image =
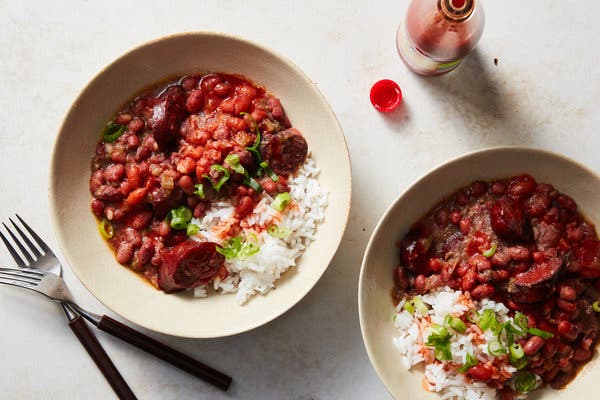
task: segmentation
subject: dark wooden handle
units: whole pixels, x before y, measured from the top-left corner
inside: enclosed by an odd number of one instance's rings
[[[70,327],[100,370],[117,395],[122,400],[137,400],[135,395],[117,369],[83,318],[79,315],[68,323]]]
[[[135,346],[207,382],[224,391],[228,389],[231,383],[232,378],[188,356],[113,319],[104,315],[98,324],[98,328]]]

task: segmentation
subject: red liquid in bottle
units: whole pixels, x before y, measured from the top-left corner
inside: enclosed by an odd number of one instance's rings
[[[399,27],[397,35],[397,47],[402,58],[412,71],[424,75],[438,75],[451,71],[459,65],[463,57],[472,51],[482,34],[484,23],[484,17],[483,10],[477,0],[413,0],[408,8],[404,24]]]

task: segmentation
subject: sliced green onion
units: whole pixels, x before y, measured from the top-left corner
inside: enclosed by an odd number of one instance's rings
[[[199,230],[199,226],[195,224],[191,224],[190,222],[187,227],[187,235],[189,236],[193,236],[197,234]]]
[[[105,142],[112,143],[116,141],[123,133],[125,129],[125,125],[119,125],[112,121],[107,124],[104,130],[102,135]]]
[[[494,241],[494,243],[492,243],[490,248],[482,253],[483,256],[487,258],[488,258],[492,257],[495,253],[497,249],[497,245]]]
[[[516,312],[514,317],[513,318],[514,321],[517,327],[520,328],[521,332],[526,332],[529,326],[529,321],[527,317],[527,316],[520,312]]]
[[[192,211],[187,207],[183,205],[175,209],[170,210],[167,215],[167,219],[169,222],[171,227],[175,229],[180,230],[187,229],[187,227],[192,218]]]
[[[545,331],[534,327],[530,327],[527,332],[531,334],[532,335],[538,336],[544,339],[548,339],[553,337],[555,335],[550,332]]]
[[[271,225],[267,230],[268,234],[276,238],[285,238],[289,236],[292,232],[290,229],[283,227],[275,225]]]
[[[246,147],[246,151],[247,150],[254,156],[255,160],[261,160],[262,158],[259,151],[255,148],[250,147]]]
[[[196,190],[193,192],[201,199],[205,199],[204,186],[201,182],[200,184],[196,184],[194,187]]]
[[[246,172],[245,168],[240,164],[240,159],[238,155],[236,154],[229,154],[224,160],[234,172],[241,174],[245,174]]]
[[[516,376],[515,381],[515,387],[517,391],[522,393],[526,393],[532,390],[536,387],[536,379],[535,375],[529,372],[523,372]]]
[[[403,308],[407,311],[412,315],[413,313],[414,315],[415,309],[415,308],[413,304],[412,304],[410,300],[408,300],[404,303]]]
[[[503,329],[504,330],[508,344],[511,345],[514,343],[514,334],[516,333],[520,333],[510,322],[506,322],[502,325],[502,329],[498,335],[499,340],[501,335]]]
[[[488,353],[496,357],[507,353],[506,349],[504,347],[500,341],[495,341],[488,342]]]
[[[276,210],[280,212],[281,212],[288,206],[291,201],[291,197],[289,193],[288,192],[284,192],[277,195],[274,200],[272,204],[272,207]]]
[[[216,251],[226,257],[226,259],[231,259],[236,257],[240,250],[242,245],[242,239],[239,237],[234,237],[229,239],[229,241],[223,246],[217,246]]]
[[[452,360],[452,354],[450,350],[450,339],[452,336],[445,327],[437,325],[433,325],[432,328],[433,332],[429,336],[426,343],[427,346],[434,347],[435,358],[441,361],[446,360]]]
[[[480,317],[480,315],[474,310],[472,309],[468,311],[466,315],[467,320],[472,323],[476,323],[479,321]]]
[[[459,318],[451,316],[453,315],[448,314],[445,319],[445,325],[449,326],[455,331],[460,333],[464,333],[466,331],[466,327],[465,323]]]
[[[262,158],[260,153],[258,150],[258,148],[261,142],[261,135],[260,131],[257,125],[256,130],[256,139],[253,145],[244,149],[248,150],[254,157],[256,162],[260,164],[262,162]]]
[[[275,182],[277,182],[279,179],[278,175],[270,168],[269,164],[265,161],[264,161],[259,164],[259,165],[271,179]]]
[[[114,235],[114,229],[110,221],[105,218],[103,218],[98,224],[98,229],[100,233],[103,237],[107,239],[111,239]]]
[[[502,331],[504,327],[504,324],[500,323],[497,319],[495,315],[494,316],[494,317],[489,328],[494,334],[498,336],[501,335]]]
[[[218,182],[215,182],[209,175],[205,174],[202,176],[208,179],[211,183],[211,184],[216,191],[219,192],[221,187],[229,180],[230,176],[230,171],[226,168],[221,165],[215,164],[211,165],[211,170],[215,170],[223,173],[223,175],[219,180]]]
[[[228,259],[232,259],[235,258],[243,260],[260,251],[260,248],[258,244],[258,237],[253,234],[247,236],[245,241],[243,242],[241,237],[235,237],[230,239],[226,245],[222,246],[217,246],[216,251],[223,255]]]
[[[471,353],[467,353],[466,356],[465,362],[462,367],[458,369],[458,372],[465,374],[470,368],[478,364],[478,360]]]
[[[248,181],[247,183],[248,185],[249,186],[257,192],[259,193],[263,191],[263,189],[259,182],[255,180],[255,179],[251,177]]]
[[[509,346],[509,359],[510,363],[514,365],[517,360],[522,359],[525,355],[523,347],[519,344],[517,343],[513,343],[513,344]]]
[[[523,368],[527,365],[528,362],[527,357],[523,357],[513,362],[512,365],[519,370]]]
[[[439,344],[435,346],[435,356],[439,361],[450,360],[452,359],[452,354],[450,350],[450,343],[449,342],[445,343]]]
[[[490,328],[491,327],[493,322],[495,321],[497,322],[495,313],[493,310],[489,309],[485,309],[482,313],[478,322],[478,326],[484,331]]]
[[[596,312],[600,312],[600,301],[598,300],[596,300],[592,305],[592,309]]]
[[[413,299],[413,303],[415,307],[415,309],[418,314],[425,315],[429,310],[428,306],[425,304],[419,296],[415,296]]]

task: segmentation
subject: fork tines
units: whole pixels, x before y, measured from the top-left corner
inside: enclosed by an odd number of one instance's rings
[[[33,287],[37,286],[44,276],[44,274],[36,270],[27,268],[16,269],[10,268],[6,268],[0,267],[0,283],[8,284],[25,287]]]
[[[39,248],[35,246],[27,235],[23,231],[19,225],[14,222],[12,218],[8,218],[12,225],[13,230],[3,222],[1,223],[19,249],[21,254],[17,251],[4,234],[0,230],[0,237],[9,251],[12,257],[20,267],[24,267],[31,266],[36,259],[51,251],[43,241],[23,220],[18,214],[14,214],[24,228],[31,236]],[[22,242],[14,232],[15,230],[21,238]],[[22,240],[26,244],[29,250],[23,245]]]

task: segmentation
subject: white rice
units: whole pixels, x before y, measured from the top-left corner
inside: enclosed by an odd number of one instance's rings
[[[417,296],[427,305],[429,310],[423,315],[416,312],[411,313],[404,309],[405,299],[401,300],[396,309],[394,323],[399,332],[398,336],[393,338],[393,342],[399,351],[404,365],[409,370],[414,366],[424,363],[424,372],[427,386],[429,390],[440,394],[442,399],[492,400],[497,398],[496,390],[481,382],[467,380],[464,375],[451,368],[444,368],[450,364],[461,365],[465,363],[467,354],[473,354],[482,364],[494,358],[488,351],[488,343],[497,339],[491,330],[483,331],[484,344],[474,344],[475,333],[469,328],[463,335],[454,331],[450,341],[450,350],[452,354],[452,360],[446,361],[438,361],[435,357],[433,348],[424,344],[433,330],[429,327],[433,324],[444,325],[445,317],[450,314],[455,317],[461,317],[471,310],[479,312],[485,309],[492,309],[496,314],[497,321],[502,322],[513,321],[508,315],[508,309],[501,303],[497,303],[488,299],[484,299],[479,302],[472,300],[468,294],[445,287],[434,290],[427,294]],[[518,370],[507,362],[502,365],[503,372],[510,376]],[[525,399],[525,395],[516,393],[515,399]],[[539,385],[542,379],[536,377]]]
[[[199,233],[194,239],[201,241],[212,241],[222,245],[229,240],[229,236],[223,236],[223,232],[227,232],[232,224],[240,224],[243,229],[241,236],[256,234],[260,247],[259,252],[243,260],[237,259],[226,260],[228,275],[224,280],[216,278],[212,285],[212,289],[223,294],[236,292],[236,299],[239,304],[244,304],[256,293],[264,294],[275,287],[275,282],[285,271],[294,266],[304,250],[314,239],[318,223],[324,219],[324,210],[327,205],[327,191],[320,186],[317,177],[320,170],[310,155],[304,164],[289,180],[291,203],[281,214],[271,206],[274,199],[265,192],[251,214],[241,222],[235,219],[235,208],[228,200],[213,204],[203,218],[191,221],[200,227]],[[289,229],[292,233],[286,238],[276,238],[267,233],[266,229],[272,225]],[[194,297],[206,297],[210,288],[208,284],[194,289]]]

